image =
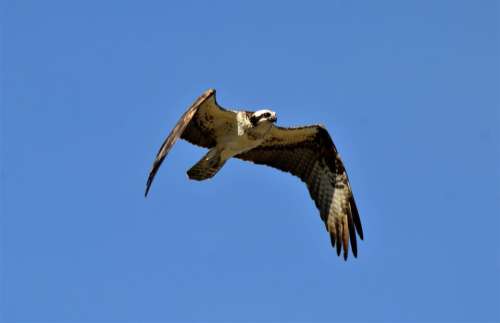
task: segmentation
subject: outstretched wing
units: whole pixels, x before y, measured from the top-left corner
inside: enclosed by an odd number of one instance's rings
[[[179,138],[185,139],[192,144],[207,148],[215,147],[217,139],[216,129],[221,129],[221,124],[224,123],[230,124],[235,122],[236,116],[235,112],[224,109],[217,104],[215,97],[215,89],[209,89],[200,96],[188,109],[182,116],[163,143],[157,154],[150,171],[146,186],[145,197],[148,194],[150,187],[157,172],[163,161],[172,147]]]
[[[338,154],[335,146],[329,134],[325,128],[318,125],[295,128],[272,127],[269,139],[259,146],[235,157],[258,164],[270,166],[297,176],[307,185],[309,192],[319,210],[321,218],[324,222],[331,239],[332,247],[335,247],[339,256],[342,248],[344,257],[346,260],[350,242],[353,255],[357,257],[357,249],[356,232],[363,240],[363,232],[359,216],[345,168]]]

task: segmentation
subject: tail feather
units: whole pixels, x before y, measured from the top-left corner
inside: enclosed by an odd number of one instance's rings
[[[187,174],[190,179],[200,181],[208,179],[214,176],[222,167],[225,163],[225,161],[222,161],[219,153],[210,151],[202,158],[192,167],[187,171]]]

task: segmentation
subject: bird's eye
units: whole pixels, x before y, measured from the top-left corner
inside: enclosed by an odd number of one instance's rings
[[[267,118],[270,117],[270,113],[267,112],[263,114],[263,117]]]

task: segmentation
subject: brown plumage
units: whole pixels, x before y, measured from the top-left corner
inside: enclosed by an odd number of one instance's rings
[[[215,89],[209,89],[198,98],[188,109],[182,116],[163,143],[157,154],[150,172],[148,178],[145,194],[146,197],[156,174],[164,159],[179,137],[193,144],[206,148],[213,148],[216,144],[216,129],[209,127],[210,123],[201,121],[211,121],[210,118],[217,118],[225,120],[233,120],[235,113],[224,109],[218,105],[215,99]],[[199,113],[200,108],[203,113]],[[194,118],[196,114],[197,118]]]
[[[234,157],[258,164],[270,166],[283,171],[288,172],[300,178],[307,186],[311,197],[314,201],[327,230],[330,234],[332,247],[336,246],[338,255],[343,247],[343,258],[347,259],[349,239],[351,243],[352,254],[357,257],[356,231],[363,240],[363,232],[359,216],[347,175],[341,159],[331,138],[326,129],[319,125],[291,128],[274,127],[271,131],[270,137],[260,146]]]
[[[356,234],[363,240],[363,232],[359,215],[344,165],[328,132],[323,126],[319,125],[291,128],[278,127],[274,125],[276,118],[274,112],[267,110],[260,110],[256,112],[226,110],[219,106],[215,99],[215,90],[210,89],[197,99],[181,118],[162,145],[154,162],[148,178],[145,195],[147,195],[156,173],[171,148],[180,137],[191,143],[212,150],[187,173],[191,179],[202,180],[213,177],[228,159],[221,159],[222,153],[230,146],[226,146],[228,139],[240,140],[244,136],[248,136],[244,143],[251,146],[246,150],[245,146],[238,152],[227,155],[233,157],[258,164],[270,166],[298,177],[305,183],[330,236],[331,243],[339,256],[343,249],[343,256],[346,260],[350,243],[354,257],[358,256]],[[263,117],[268,124],[264,134],[251,132]]]

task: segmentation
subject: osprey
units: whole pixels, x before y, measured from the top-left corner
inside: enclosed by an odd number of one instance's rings
[[[357,258],[357,248],[356,233],[363,240],[362,227],[346,171],[328,131],[321,125],[287,128],[275,126],[277,119],[276,113],[267,109],[254,112],[226,110],[217,104],[214,89],[209,89],[198,98],[182,116],[162,145],[155,159],[147,181],[145,196],[147,195],[156,173],[169,151],[178,139],[181,138],[193,144],[209,149],[208,153],[187,171],[188,178],[199,181],[211,178],[221,169],[228,159],[233,157],[257,164],[270,166],[299,177],[306,185],[330,236],[331,243],[339,256],[343,248],[343,256],[346,261],[350,242],[353,255]]]

